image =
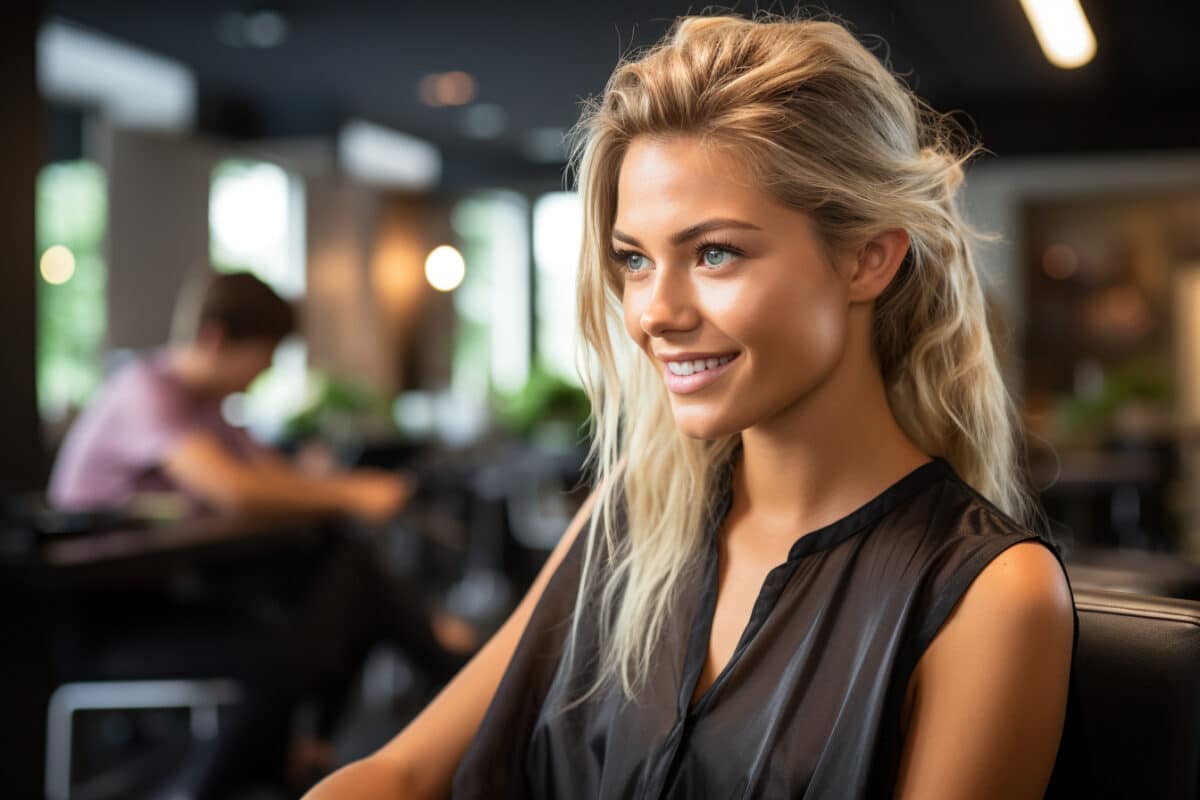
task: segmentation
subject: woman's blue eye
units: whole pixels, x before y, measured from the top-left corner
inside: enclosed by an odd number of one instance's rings
[[[626,259],[626,266],[632,271],[640,271],[640,268],[644,266],[645,257],[637,253],[630,253]]]
[[[723,265],[731,255],[730,251],[714,247],[710,247],[705,250],[703,254],[704,263],[709,266],[717,267]]]

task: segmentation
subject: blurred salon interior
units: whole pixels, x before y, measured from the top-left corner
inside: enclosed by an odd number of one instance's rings
[[[295,797],[335,767],[374,751],[404,726],[507,617],[585,498],[588,402],[578,373],[575,277],[583,214],[568,165],[570,128],[624,53],[657,40],[688,2],[383,2],[379,0],[43,0],[13,4],[3,25],[5,135],[0,154],[0,616],[5,650],[3,796],[52,798]],[[1030,474],[1070,571],[1080,615],[1081,691],[1093,697],[1086,735],[1116,796],[1195,797],[1200,789],[1200,49],[1200,4],[1165,2],[830,0],[821,6],[849,22],[934,108],[952,113],[986,150],[968,166],[963,206],[985,239],[978,251],[997,347],[1027,432]]]

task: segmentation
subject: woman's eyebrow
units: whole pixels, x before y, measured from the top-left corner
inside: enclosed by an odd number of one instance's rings
[[[709,232],[720,229],[729,228],[761,230],[758,226],[745,221],[729,218],[714,218],[688,227],[674,234],[670,238],[671,245],[676,247]],[[614,228],[612,232],[613,238],[637,247],[644,247],[637,239]]]

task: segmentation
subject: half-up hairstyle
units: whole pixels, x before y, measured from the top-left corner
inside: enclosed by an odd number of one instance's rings
[[[607,257],[622,159],[634,138],[687,136],[732,153],[771,198],[809,214],[824,245],[831,251],[859,245],[889,229],[903,228],[911,239],[909,253],[888,289],[876,300],[872,336],[892,411],[903,429],[923,451],[944,457],[973,488],[1019,522],[1034,525],[1034,508],[1025,484],[1018,418],[1001,376],[986,317],[985,302],[970,246],[974,236],[954,202],[966,162],[975,152],[954,124],[931,111],[849,32],[838,23],[761,15],[752,20],[733,16],[680,18],[666,38],[639,57],[620,62],[600,98],[589,102],[576,129],[572,159],[585,214],[578,287],[584,385],[593,407],[590,464],[599,492],[588,529],[577,608],[595,607],[600,633],[598,675],[587,694],[614,680],[631,699],[648,673],[676,589],[700,561],[704,525],[722,470],[741,437],[709,441],[691,440],[676,429],[665,388],[655,368],[625,335],[621,322],[621,279]],[[565,655],[574,660],[580,613],[575,613]]]

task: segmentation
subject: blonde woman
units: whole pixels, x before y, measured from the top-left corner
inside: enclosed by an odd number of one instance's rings
[[[1070,589],[1056,553],[1032,531],[1031,504],[1021,481],[1017,423],[992,350],[969,232],[954,203],[965,157],[946,127],[838,23],[775,18],[682,18],[659,46],[618,66],[601,98],[583,116],[576,168],[586,217],[579,276],[579,312],[591,358],[596,488],[509,622],[427,709],[380,752],[331,776],[313,797],[808,798],[1032,798],[1044,796],[1055,763],[1065,716],[1076,623]]]

